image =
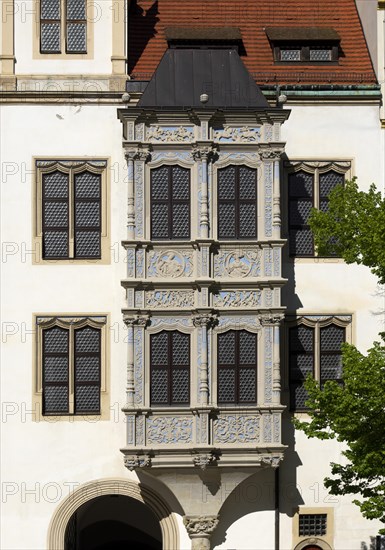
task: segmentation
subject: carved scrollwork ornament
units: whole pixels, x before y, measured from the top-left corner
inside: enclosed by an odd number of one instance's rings
[[[218,525],[219,521],[219,516],[185,516],[183,520],[185,526],[190,538],[197,537],[210,537]]]
[[[281,149],[270,149],[266,150],[261,150],[260,152],[260,156],[262,160],[280,160],[283,152]]]
[[[124,464],[130,471],[134,471],[137,468],[151,467],[151,459],[148,455],[140,456],[136,455],[136,456],[132,455],[130,456],[128,455],[124,457]]]
[[[134,325],[142,327],[146,327],[149,323],[150,319],[148,315],[143,316],[139,315],[123,314],[123,321],[127,327],[133,327]]]
[[[261,463],[265,464],[272,467],[272,468],[276,468],[279,467],[281,460],[282,462],[283,457],[281,456],[263,456],[261,459]]]
[[[260,321],[263,326],[270,325],[280,325],[282,321],[284,318],[284,314],[280,314],[266,313],[268,314],[263,314],[259,316]]]
[[[204,454],[198,454],[193,457],[193,462],[196,467],[198,467],[203,470],[206,470],[207,467],[216,463],[219,459],[217,455],[215,453],[211,452],[212,453]]]
[[[204,160],[208,161],[209,160],[217,154],[217,147],[214,145],[210,145],[200,146],[196,144],[194,144],[192,148],[191,154],[194,160],[196,161],[200,160]]]
[[[130,161],[129,160],[133,161],[138,160],[146,162],[146,161],[150,159],[151,155],[149,150],[150,149],[146,148],[136,147],[138,148],[126,149],[125,150],[125,155],[126,161]]]
[[[204,327],[204,326],[208,329],[214,327],[218,322],[218,318],[217,314],[209,313],[204,313],[202,314],[197,314],[193,316],[193,323],[195,327]]]

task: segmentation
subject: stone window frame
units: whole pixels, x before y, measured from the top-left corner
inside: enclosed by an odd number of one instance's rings
[[[235,154],[229,158],[228,154],[220,155],[218,160],[210,166],[211,173],[209,176],[209,205],[210,232],[212,239],[221,244],[230,243],[238,244],[242,242],[249,244],[254,241],[265,240],[265,234],[264,221],[262,213],[264,207],[265,195],[261,181],[263,181],[264,173],[263,163],[259,160],[254,160],[251,153],[246,152],[241,154],[238,159]],[[257,235],[253,238],[241,238],[237,239],[233,238],[219,238],[218,231],[219,220],[218,217],[218,171],[232,165],[239,167],[244,166],[256,170],[257,185],[256,210],[256,227]]]
[[[110,397],[109,393],[110,379],[110,347],[108,327],[109,323],[109,313],[76,313],[72,314],[54,313],[50,314],[44,313],[34,313],[33,318],[33,324],[35,328],[33,358],[33,421],[45,421],[49,422],[64,421],[87,421],[110,420]],[[100,364],[100,412],[93,414],[73,413],[74,393],[74,362],[73,333],[75,329],[82,328],[88,326],[100,330],[101,339]],[[69,362],[69,397],[70,413],[43,414],[43,330],[58,327],[68,330],[72,333],[72,341],[70,335]]]
[[[143,237],[137,238],[140,240],[150,240],[154,243],[158,243],[163,246],[174,242],[178,244],[195,242],[198,237],[198,233],[195,222],[198,215],[198,206],[196,198],[198,195],[198,173],[197,164],[192,160],[186,159],[186,156],[182,156],[183,151],[171,152],[163,151],[155,161],[151,160],[139,164],[144,164],[143,169],[143,185],[142,190],[143,196],[141,200],[143,211]],[[179,166],[190,171],[190,239],[164,239],[160,240],[154,239],[150,239],[151,233],[151,174],[153,170],[165,166]],[[137,189],[135,189],[135,200],[137,200]]]
[[[314,351],[313,356],[314,360],[313,364],[314,368],[313,373],[314,378],[319,382],[320,380],[320,329],[327,326],[334,324],[345,329],[345,343],[352,343],[353,327],[354,317],[350,312],[345,314],[318,314],[288,315],[285,317],[284,330],[284,339],[283,343],[284,349],[284,368],[283,377],[285,382],[284,385],[288,398],[288,405],[289,411],[293,414],[297,414],[306,413],[307,408],[295,408],[291,407],[290,382],[290,367],[289,363],[290,357],[289,355],[290,343],[289,329],[302,324],[303,325],[315,329],[314,336]]]
[[[32,264],[39,264],[70,265],[77,264],[109,264],[111,255],[110,242],[110,183],[109,172],[110,161],[106,158],[100,158],[90,159],[82,157],[45,157],[33,158],[33,163],[35,172],[33,194],[34,213],[33,220],[33,245]],[[74,201],[73,190],[73,179],[75,174],[88,171],[101,175],[101,258],[74,258],[74,223],[70,224],[69,248],[70,252],[69,257],[53,259],[47,259],[43,257],[43,217],[42,212],[43,198],[42,187],[43,175],[59,170],[70,175],[69,218],[73,220]]]
[[[196,365],[197,332],[190,319],[185,317],[167,318],[152,317],[156,322],[155,327],[150,323],[144,330],[144,348],[143,367],[144,391],[142,401],[142,405],[153,410],[165,411],[170,410],[189,410],[195,405],[196,401],[195,397],[197,386],[197,369],[193,366]],[[188,404],[163,405],[151,404],[151,335],[163,332],[173,332],[177,331],[190,336],[190,374],[189,378],[190,388],[190,400]]]
[[[319,175],[330,171],[334,171],[343,175],[346,180],[351,180],[354,174],[353,159],[337,159],[333,160],[317,159],[300,159],[292,158],[284,162],[284,166],[282,202],[286,207],[282,209],[284,221],[283,226],[284,237],[289,241],[289,175],[301,171],[308,173],[313,175],[313,207],[318,209],[319,203]],[[286,254],[297,263],[318,261],[333,262],[343,262],[342,259],[336,256],[329,257],[319,256],[313,245],[313,255],[301,256],[290,253],[288,242]]]
[[[264,384],[265,352],[263,343],[264,328],[260,325],[257,317],[250,315],[249,320],[244,316],[229,316],[225,323],[221,324],[223,316],[219,317],[220,324],[213,327],[211,335],[211,356],[209,360],[211,367],[209,375],[209,385],[210,391],[209,398],[209,402],[218,406],[222,409],[246,409],[260,407],[264,404]],[[224,403],[218,404],[218,335],[229,331],[245,331],[256,335],[257,339],[257,376],[256,380],[257,392],[255,403],[243,403],[239,404],[229,403]],[[256,322],[254,323],[249,322],[253,317]]]
[[[93,59],[94,55],[94,23],[96,22],[97,14],[94,3],[85,1],[86,16],[85,20],[86,28],[86,51],[77,53],[66,51],[66,16],[65,18],[67,0],[60,0],[60,13],[61,11],[60,25],[61,51],[57,53],[51,52],[41,52],[41,0],[34,0],[34,25],[36,30],[33,33],[33,59],[50,59],[54,60],[63,58],[71,60]]]
[[[292,532],[292,537],[293,541],[292,546],[294,550],[302,550],[311,545],[319,546],[323,550],[332,550],[334,541],[334,507],[312,507],[302,506],[294,510],[293,509]],[[299,516],[304,514],[316,515],[321,514],[326,514],[327,518],[327,530],[325,535],[321,536],[299,536]]]

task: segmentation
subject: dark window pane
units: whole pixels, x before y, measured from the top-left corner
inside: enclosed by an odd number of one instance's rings
[[[77,385],[75,389],[75,413],[98,413],[100,409],[100,391],[99,386],[95,385]]]
[[[239,368],[239,402],[256,402],[256,368]]]
[[[75,360],[75,374],[76,382],[98,382],[100,379],[100,360],[99,356],[89,356],[77,356]]]
[[[320,328],[321,340],[321,353],[327,351],[341,351],[341,346],[345,339],[345,328],[336,325],[332,324],[325,327]]]
[[[190,187],[189,176],[189,170],[176,166],[172,168],[172,189],[173,199],[189,200]]]
[[[172,374],[172,403],[189,403],[189,370],[185,368],[183,369],[173,369]]]
[[[281,48],[280,57],[281,61],[289,62],[300,61],[301,59],[301,50],[299,49],[287,49]]]
[[[46,227],[68,227],[68,203],[64,202],[45,202],[44,207],[44,223]]]
[[[299,536],[325,536],[327,533],[327,514],[299,514]]]
[[[238,337],[239,335],[239,365],[255,365],[257,361],[256,360],[256,335],[252,333],[244,331],[240,331]]]
[[[100,206],[99,202],[83,202],[77,201],[75,209],[75,222],[77,226],[87,227],[88,226],[99,226],[101,222],[100,215]]]
[[[313,238],[312,233],[310,229],[293,229],[289,231],[289,242],[290,254],[298,256],[314,256],[314,249]]]
[[[169,351],[168,348],[168,332],[162,332],[157,334],[151,335],[151,361],[152,365],[166,365],[168,362]]]
[[[300,352],[313,352],[314,329],[310,327],[304,325],[300,325],[295,327],[290,328],[289,334],[290,342],[290,353],[295,351]]]
[[[79,174],[75,174],[75,199],[99,199],[101,196],[101,177],[99,174],[95,174],[88,172],[84,172]]]
[[[256,170],[243,166],[239,166],[239,199],[247,199],[256,200]]]
[[[77,230],[75,234],[75,257],[78,258],[82,257],[89,258],[99,258],[101,255],[101,237],[99,231],[83,231]]]
[[[313,374],[314,363],[314,359],[313,354],[292,354],[290,357],[290,376],[292,380],[304,380],[309,374]]]
[[[256,204],[245,204],[241,203],[239,206],[239,238],[248,238],[256,236]]]
[[[151,171],[151,196],[152,200],[168,200],[168,188],[169,168],[168,166],[164,166]]]
[[[43,341],[44,353],[55,353],[53,354],[62,353],[68,353],[69,345],[69,334],[68,330],[63,329],[59,327],[52,327],[54,328],[44,330],[44,336]]]
[[[43,409],[44,413],[69,413],[68,404],[68,386],[57,386],[51,385],[44,388],[43,397]]]
[[[57,171],[47,174],[43,174],[43,197],[46,199],[60,199],[68,198],[68,183],[69,179],[67,174]]]
[[[67,232],[53,231],[45,231],[43,238],[43,254],[45,259],[64,257],[62,258],[68,257],[68,236]]]
[[[179,365],[177,366],[186,365],[190,364],[189,336],[178,332],[172,333],[172,357],[173,365]]]
[[[156,204],[156,203],[152,205],[152,216],[151,220],[152,226],[152,239],[163,239],[169,237],[169,225],[168,218],[170,205],[166,204]]]
[[[224,199],[235,199],[235,166],[229,166],[226,168],[218,171],[218,196],[219,200]]]
[[[173,204],[172,211],[172,236],[175,238],[184,238],[188,239],[190,234],[189,221],[189,204]]]
[[[151,404],[169,404],[168,381],[168,367],[166,368],[156,368],[152,369],[151,374]]]
[[[230,403],[235,403],[235,368],[218,368],[218,402],[221,403],[227,402]]]
[[[308,398],[308,394],[303,385],[303,383],[295,383],[290,385],[290,392],[291,410],[301,409],[306,409],[305,403]]]
[[[331,61],[331,50],[329,49],[310,49],[310,61]]]
[[[56,20],[60,19],[60,0],[41,0],[41,20]]]
[[[82,20],[86,19],[85,2],[85,0],[67,0],[67,19],[72,20]]]
[[[290,201],[289,208],[289,215],[290,225],[305,225],[307,224],[311,209],[313,207],[313,203],[306,199],[301,199],[295,200]]]
[[[100,349],[100,330],[89,327],[79,329],[75,330],[75,353],[98,353]]]
[[[338,173],[334,171],[328,171],[330,172],[320,174],[319,177],[320,197],[327,197],[334,188],[338,185],[344,183],[344,175]]]
[[[289,196],[292,197],[313,198],[313,175],[302,171],[300,171],[289,175]]]
[[[43,377],[45,382],[68,382],[68,356],[45,356],[43,364]]]
[[[67,26],[67,53],[81,53],[86,52],[86,23],[69,23]]]
[[[218,220],[219,222],[218,226],[219,238],[236,238],[236,231],[235,208],[235,204],[223,203],[218,205]]]
[[[321,382],[327,380],[337,380],[341,379],[342,375],[342,358],[341,354],[334,353],[329,355],[321,354]]]
[[[218,335],[218,365],[235,365],[236,359],[236,353],[235,332],[229,331]]]
[[[41,23],[41,53],[60,53],[61,49],[60,30],[60,23]]]

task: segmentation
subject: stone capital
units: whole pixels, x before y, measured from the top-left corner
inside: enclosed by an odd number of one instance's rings
[[[217,315],[212,313],[207,312],[209,313],[200,313],[193,316],[193,323],[195,327],[202,327],[207,326],[205,327],[210,328],[216,325],[218,321]]]
[[[131,471],[133,471],[137,468],[151,467],[151,459],[148,454],[143,456],[133,455],[126,455],[124,458],[124,465]]]
[[[262,325],[263,326],[269,325],[278,326],[280,325],[284,317],[284,314],[278,314],[268,313],[266,314],[261,314],[259,318]]]
[[[266,150],[261,150],[259,154],[262,160],[280,160],[283,153],[283,150],[279,149],[264,149]]]
[[[279,467],[281,460],[282,462],[283,456],[265,456],[261,458],[261,463],[268,465],[275,469],[275,468]]]
[[[126,148],[124,153],[127,163],[129,160],[133,161],[137,160],[144,161],[146,162],[151,157],[150,152],[148,148],[137,147],[135,148]]]
[[[207,144],[203,145],[198,143],[193,145],[191,153],[195,161],[200,160],[207,160],[207,161],[216,154],[217,150],[217,146],[213,144]]]
[[[209,466],[217,462],[218,460],[218,456],[213,452],[207,454],[203,454],[199,453],[193,457],[193,462],[195,466],[200,468],[200,469],[204,470]]]
[[[148,315],[139,315],[123,314],[123,321],[127,327],[132,327],[136,325],[142,327],[146,327],[149,322],[149,318],[150,319]]]
[[[219,523],[219,516],[185,516],[183,521],[190,538],[210,538],[210,537]]]

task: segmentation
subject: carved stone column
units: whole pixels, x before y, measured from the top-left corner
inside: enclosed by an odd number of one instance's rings
[[[134,326],[137,325],[142,326],[146,326],[148,322],[148,317],[144,316],[143,317],[124,314],[123,320],[126,325],[128,330],[128,334],[127,361],[127,375],[126,398],[127,401],[126,406],[129,407],[133,407],[135,403],[135,384],[134,361]]]
[[[277,153],[278,157],[279,158],[275,158],[274,163],[273,174],[274,172],[273,181],[273,237],[277,239],[281,239],[281,223],[280,200],[280,153]]]
[[[184,524],[192,541],[192,550],[210,550],[211,546],[210,541],[211,536],[219,522],[219,516],[184,516]]]
[[[266,314],[261,316],[261,323],[265,326],[273,326],[273,358],[272,381],[272,404],[280,404],[281,386],[280,363],[280,325],[283,318],[283,314]]]
[[[128,240],[135,240],[135,202],[134,179],[134,161],[137,160],[146,161],[149,156],[149,151],[141,148],[125,149],[125,156],[127,163],[128,174],[127,197],[127,236]]]
[[[200,160],[202,165],[202,176],[201,199],[200,227],[201,237],[205,239],[209,238],[209,216],[208,193],[208,162],[213,155],[216,149],[212,144],[204,145],[197,144],[193,149],[192,154],[195,161]]]
[[[208,329],[215,324],[217,320],[216,316],[209,313],[202,313],[194,316],[193,321],[195,327],[199,327],[201,330],[202,339],[201,360],[201,365],[199,381],[199,387],[201,402],[202,405],[207,405],[209,400],[208,368],[208,342],[207,337]]]

